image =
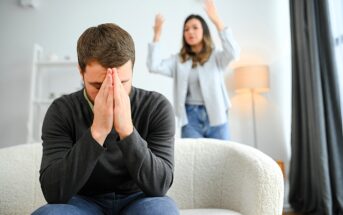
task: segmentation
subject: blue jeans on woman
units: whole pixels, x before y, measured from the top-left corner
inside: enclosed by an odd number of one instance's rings
[[[170,198],[166,196],[164,197],[147,197],[143,192],[139,192],[128,195],[120,195],[113,193],[103,194],[90,197],[86,196],[76,195],[66,204],[47,204],[41,207],[31,214],[33,215],[162,215],[179,215],[179,211],[174,201]]]
[[[230,137],[229,130],[228,122],[225,123],[221,125],[215,126],[210,126],[207,112],[205,106],[201,105],[191,105],[187,104],[186,107],[186,111],[188,120],[188,124],[182,127],[181,136],[183,138],[212,138],[216,139],[229,140]]]

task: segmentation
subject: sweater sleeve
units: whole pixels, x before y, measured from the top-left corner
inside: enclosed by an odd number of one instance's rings
[[[49,108],[45,117],[42,129],[43,153],[40,174],[40,181],[42,190],[45,198],[48,203],[65,203],[82,188],[91,174],[96,164],[99,157],[105,149],[95,141],[92,137],[89,129],[85,132],[81,138],[75,142],[72,137],[72,132],[71,125],[67,120],[66,112],[61,105],[57,105],[55,101]]]
[[[240,48],[233,36],[231,29],[230,29],[226,27],[223,31],[219,32],[219,36],[221,41],[223,50],[219,51],[216,52],[216,56],[215,56],[218,63],[222,68],[226,68],[228,65],[232,60],[236,60],[239,58],[240,54]]]
[[[176,68],[177,60],[177,56],[172,56],[169,58],[165,59],[161,59],[160,56],[160,44],[158,43],[150,43],[148,47],[147,66],[150,73],[156,73],[171,77],[174,77],[174,73]]]
[[[149,134],[145,141],[136,130],[134,129],[133,133],[118,143],[125,159],[126,165],[130,174],[133,179],[145,194],[151,196],[164,196],[172,184],[173,178],[174,152],[175,118],[173,111],[171,106],[167,99],[164,99],[163,101],[156,105],[154,110],[150,111],[154,114],[150,117]]]

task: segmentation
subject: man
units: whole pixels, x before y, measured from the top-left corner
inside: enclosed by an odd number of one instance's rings
[[[155,92],[151,92],[132,87],[132,71],[135,59],[135,52],[133,40],[127,32],[115,24],[104,24],[87,29],[78,40],[77,49],[79,68],[84,84],[83,90],[62,97],[54,101],[47,111],[42,128],[43,152],[40,174],[41,187],[48,204],[36,210],[33,214],[162,214],[179,214],[178,210],[173,200],[165,195],[173,180],[174,144],[175,125],[172,107],[165,97]]]

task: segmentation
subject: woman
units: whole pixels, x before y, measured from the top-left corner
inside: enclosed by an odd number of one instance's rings
[[[229,140],[229,132],[227,111],[230,105],[223,79],[223,73],[230,62],[239,56],[239,47],[234,39],[230,29],[226,28],[218,15],[214,4],[212,0],[205,1],[205,9],[207,14],[218,30],[223,47],[222,51],[214,50],[213,45],[208,26],[202,17],[198,15],[191,15],[186,18],[183,28],[183,46],[178,54],[164,60],[160,59],[159,46],[160,37],[164,20],[161,15],[157,15],[155,19],[153,43],[149,44],[149,48],[147,64],[150,72],[157,73],[172,77],[174,80],[174,103],[176,115],[178,117],[182,127],[181,138],[212,138]]]

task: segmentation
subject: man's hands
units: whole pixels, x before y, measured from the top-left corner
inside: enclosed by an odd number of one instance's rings
[[[211,20],[215,25],[218,31],[222,31],[224,29],[224,25],[219,16],[217,12],[217,10],[213,1],[214,0],[206,0],[204,6],[205,10],[207,14]]]
[[[94,110],[93,108],[94,116],[93,123],[91,127],[91,132],[92,136],[99,144],[103,145],[104,141],[111,130],[113,126],[113,101],[114,95],[113,97],[114,92],[113,81],[113,73],[111,69],[108,69],[105,79],[102,84],[100,89],[94,101]]]
[[[164,21],[164,17],[160,14],[157,14],[155,18],[155,23],[153,28],[154,30],[154,35],[153,42],[158,42],[160,39],[161,34]]]
[[[112,69],[113,73],[114,89],[114,97],[113,104],[114,110],[113,121],[113,125],[120,137],[120,139],[123,139],[128,136],[133,132],[133,126],[131,116],[131,110],[130,99],[121,82],[119,78],[116,68]]]
[[[92,136],[99,144],[103,145],[104,141],[111,130],[114,127],[121,139],[125,138],[133,132],[133,127],[131,117],[131,110],[130,101],[129,97],[122,84],[119,78],[117,69],[113,68],[114,69],[108,69],[106,76],[96,97],[94,103],[94,110],[93,108],[94,116],[93,123],[91,127],[91,132]]]

